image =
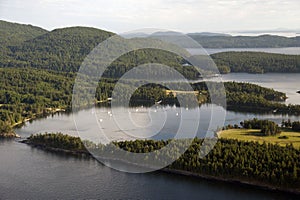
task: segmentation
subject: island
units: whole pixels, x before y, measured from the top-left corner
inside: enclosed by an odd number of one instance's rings
[[[300,67],[299,63],[300,59],[300,55],[287,55],[271,53],[257,52],[223,52],[221,53],[212,54],[211,56],[216,64],[221,69],[220,71],[225,73],[236,72],[242,72],[258,74],[265,73],[300,73]]]
[[[282,146],[268,142],[263,142],[245,141],[234,139],[226,139],[220,138],[214,148],[208,155],[203,158],[199,158],[200,149],[203,139],[195,138],[186,152],[177,160],[167,167],[160,170],[165,172],[204,178],[212,180],[224,181],[229,183],[249,185],[266,189],[283,191],[300,195],[300,175],[298,167],[300,163],[300,158],[299,156],[300,150],[289,144]],[[166,141],[162,140],[142,140],[113,142],[105,145],[101,144],[96,144],[90,141],[81,141],[80,138],[60,133],[47,133],[43,134],[32,135],[22,142],[39,149],[58,153],[62,153],[70,155],[83,156],[92,158],[89,152],[93,152],[93,155],[100,155],[108,152],[113,153],[111,146],[112,145],[129,152],[140,153],[152,152],[161,148],[168,144],[171,140]],[[130,163],[130,157],[122,157],[118,158],[114,157],[113,160],[118,159],[119,162]],[[165,152],[164,156],[174,156],[177,146],[169,152]],[[178,146],[182,145],[189,139],[182,139],[175,141]],[[109,157],[105,157],[105,160],[109,161]]]

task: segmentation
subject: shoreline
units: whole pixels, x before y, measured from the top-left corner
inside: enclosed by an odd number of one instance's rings
[[[294,195],[300,196],[300,190],[294,189],[290,189],[282,188],[259,182],[242,180],[231,178],[220,177],[209,175],[192,172],[183,170],[172,169],[166,168],[162,168],[164,169],[158,170],[167,173],[180,175],[185,176],[193,177],[203,179],[210,181],[215,181],[227,183],[234,184],[242,186],[252,187],[264,190],[279,192],[282,192]]]
[[[11,133],[1,133],[0,135],[0,139],[8,139],[21,138],[20,135],[17,134],[13,132],[9,132]]]
[[[32,114],[34,115],[31,117],[25,118],[21,121],[17,122],[10,126],[13,128],[19,125],[21,125],[26,122],[36,119],[41,116],[45,115],[48,116],[48,115],[57,113],[61,112],[65,112],[67,110],[63,108],[50,108],[46,109],[50,112],[46,113],[42,113],[44,112]]]
[[[204,174],[182,170],[175,169],[169,168],[158,169],[157,171],[165,173],[180,175],[203,179],[210,181],[215,181],[227,183],[234,184],[242,186],[253,187],[264,190],[272,191],[277,192],[281,192],[288,193],[288,194],[300,196],[300,189],[294,189],[282,188],[277,186],[273,186],[269,184],[256,181],[247,180],[243,180],[236,178],[231,178],[221,177]],[[55,153],[62,153],[73,156],[82,156],[88,158],[97,160],[96,159],[92,154],[86,150],[84,151],[71,150],[67,150],[59,148],[48,147],[44,145],[40,144],[36,144],[28,142],[28,140],[23,140],[18,142],[25,144],[26,144],[34,148],[38,148],[38,149]],[[128,161],[122,159],[100,158],[101,159],[109,161],[115,161],[122,162],[125,164],[129,164],[136,167],[139,167],[140,165],[134,163],[126,162]],[[146,167],[151,168],[150,166],[143,166],[141,167]]]
[[[21,136],[15,133],[14,130],[17,126],[23,126],[26,122],[37,119],[37,118],[41,117],[46,116],[46,117],[51,114],[55,114],[61,112],[66,112],[66,109],[64,108],[47,108],[48,112],[46,113],[42,112],[40,113],[36,113],[31,117],[25,118],[21,121],[15,123],[11,125],[12,131],[13,132],[0,134],[0,139],[4,138],[5,139],[12,139],[21,138]]]

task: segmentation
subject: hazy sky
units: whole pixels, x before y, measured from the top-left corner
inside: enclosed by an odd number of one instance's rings
[[[158,28],[184,32],[193,32],[212,31],[223,32],[237,30],[260,30],[281,28],[294,29],[300,29],[300,0],[0,0],[0,19],[35,25],[51,30],[55,28],[77,25],[91,26],[120,33],[126,31],[145,28]]]

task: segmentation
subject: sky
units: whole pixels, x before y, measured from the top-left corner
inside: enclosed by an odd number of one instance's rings
[[[0,0],[0,19],[15,22],[35,25],[50,30],[57,28],[72,26],[90,26],[119,33],[146,28],[154,28],[184,32],[228,32],[237,31],[283,29],[300,30],[300,0]]]

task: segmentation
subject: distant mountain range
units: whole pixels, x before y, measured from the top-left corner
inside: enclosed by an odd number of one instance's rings
[[[300,37],[287,37],[272,35],[249,36],[211,36],[209,37],[201,35],[188,35],[191,37],[199,43],[205,48],[270,48],[293,47],[300,47]]]
[[[255,36],[233,36],[229,34],[220,33],[204,32],[199,33],[191,33],[185,34],[190,37],[199,43],[204,48],[270,48],[293,47],[300,47],[300,37],[287,37],[267,34],[263,35]],[[161,32],[155,32],[150,34],[141,32],[137,33],[133,33],[125,35],[124,36],[128,38],[139,37],[164,38],[164,39],[168,37],[173,38],[173,40],[179,39],[180,37],[175,38],[183,33],[168,31],[164,32],[160,31]],[[186,45],[181,45],[187,48],[193,48],[193,46],[190,46]]]
[[[169,31],[156,31],[158,32],[148,33],[141,32],[133,33],[126,33],[121,35],[125,37],[127,38],[140,37],[148,37],[165,36],[179,35],[183,35],[183,34],[179,32]],[[230,34],[218,33],[206,32],[203,32],[199,33],[189,33],[185,35],[192,36],[231,36]]]
[[[232,36],[230,34],[220,33],[205,32],[202,32],[198,33],[189,33],[186,35],[192,36],[190,37],[195,36]]]
[[[247,30],[235,31],[233,32],[240,33],[254,33],[258,34],[263,33],[280,33],[278,32],[285,33],[283,32],[287,33],[291,33],[293,32],[295,33],[300,32],[300,29],[292,29],[280,28],[276,28],[278,29],[273,29],[257,30]]]

